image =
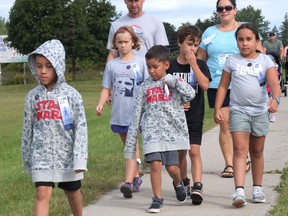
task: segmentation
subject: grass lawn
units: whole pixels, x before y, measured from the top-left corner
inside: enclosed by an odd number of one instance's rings
[[[24,98],[27,93],[35,85],[27,85],[0,86],[0,99],[1,103],[0,108],[0,150],[1,154],[0,161],[1,166],[0,179],[0,206],[0,215],[7,216],[28,216],[33,215],[35,189],[30,177],[25,174],[23,169],[20,150],[23,113]],[[123,148],[119,136],[111,132],[109,123],[110,111],[110,107],[106,106],[103,111],[105,115],[98,117],[95,113],[95,107],[98,102],[101,89],[102,89],[100,77],[94,80],[71,83],[81,94],[83,98],[87,117],[89,138],[89,147],[88,170],[82,183],[82,191],[85,205],[98,198],[106,192],[117,187],[124,177],[124,167]],[[50,215],[69,215],[70,209],[62,190],[55,188],[53,194],[50,206]],[[287,205],[288,193],[288,189],[286,185],[288,181],[287,176],[288,171],[284,169],[283,182],[279,188],[281,194],[279,203],[275,208],[275,212],[270,213],[273,215],[288,215]],[[206,130],[214,126],[213,115],[213,111],[206,106],[205,119],[204,126]]]

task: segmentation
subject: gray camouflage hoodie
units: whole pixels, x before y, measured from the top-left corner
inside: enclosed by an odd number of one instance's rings
[[[32,73],[38,81],[36,74],[36,68],[35,55],[40,54],[47,58],[53,66],[57,75],[57,81],[52,90],[48,92],[45,86],[39,82],[39,85],[30,91],[25,98],[23,127],[22,134],[22,146],[21,144],[22,157],[25,169],[32,177],[33,182],[45,181],[46,182],[63,182],[79,180],[83,178],[83,172],[76,174],[74,170],[87,170],[87,145],[88,139],[86,118],[82,98],[78,91],[66,83],[64,74],[65,70],[65,51],[63,46],[59,40],[51,40],[46,42],[29,55],[28,59],[28,63]],[[73,118],[73,129],[64,130],[64,127],[58,101],[63,96],[67,98],[68,102]]]

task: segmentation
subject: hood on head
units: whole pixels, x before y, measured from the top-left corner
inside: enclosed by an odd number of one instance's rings
[[[41,45],[34,51],[28,55],[28,64],[30,69],[32,73],[38,81],[39,81],[36,74],[36,60],[35,58],[37,54],[39,54],[47,58],[53,66],[56,72],[57,76],[57,83],[61,82],[65,82],[65,77],[64,75],[66,67],[65,62],[65,51],[64,47],[60,41],[55,39],[54,39],[47,41]]]

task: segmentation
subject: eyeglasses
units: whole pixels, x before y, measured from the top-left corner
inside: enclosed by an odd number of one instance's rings
[[[216,9],[218,13],[222,13],[224,10],[224,8],[226,12],[228,12],[232,11],[234,7],[231,5],[227,5],[223,7],[223,6],[216,7],[218,8]]]

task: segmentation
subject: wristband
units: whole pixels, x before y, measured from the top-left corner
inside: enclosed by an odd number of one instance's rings
[[[275,99],[279,106],[280,102],[280,98],[272,98]]]

